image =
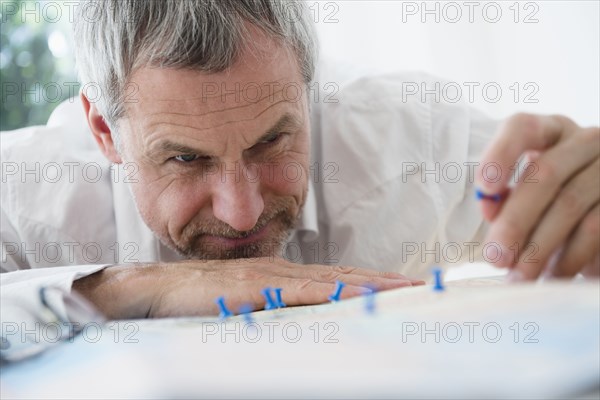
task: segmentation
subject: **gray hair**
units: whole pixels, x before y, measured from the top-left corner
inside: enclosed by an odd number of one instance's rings
[[[163,68],[190,69],[211,73],[220,72],[232,66],[245,46],[250,45],[245,39],[249,35],[244,23],[249,23],[293,50],[297,57],[299,67],[306,84],[311,84],[314,75],[317,53],[316,35],[306,4],[300,0],[84,0],[78,6],[73,27],[78,74],[83,88],[93,85],[100,90],[96,104],[109,126],[115,132],[118,150],[117,122],[124,114],[124,93],[129,79],[136,70],[145,66]]]

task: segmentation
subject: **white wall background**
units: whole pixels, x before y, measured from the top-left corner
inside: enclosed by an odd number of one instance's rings
[[[480,86],[474,87],[473,105],[500,119],[517,111],[566,114],[582,125],[600,125],[600,84],[600,1],[506,1],[488,2],[390,1],[342,0],[317,2],[308,0],[315,19],[321,45],[321,55],[339,65],[349,64],[354,68],[367,72],[386,72],[402,70],[422,70],[456,83],[462,90],[464,98],[468,98],[469,88],[462,82],[477,82]],[[502,94],[496,103],[491,103],[496,97],[495,84],[501,88]],[[487,100],[482,91],[483,85],[490,82],[495,85],[488,87]],[[516,81],[519,89],[519,100],[515,102],[516,86],[512,86]],[[530,101],[537,99],[537,103],[524,101],[527,94]],[[455,91],[449,92],[447,96],[454,97]],[[433,12],[424,15],[424,8]],[[502,14],[497,17],[498,8]]]

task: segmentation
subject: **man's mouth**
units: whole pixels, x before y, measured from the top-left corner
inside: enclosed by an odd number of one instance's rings
[[[272,221],[271,221],[257,231],[252,233],[247,236],[235,238],[230,238],[222,236],[205,235],[203,238],[204,245],[210,245],[223,250],[231,250],[243,246],[257,243],[269,236]]]

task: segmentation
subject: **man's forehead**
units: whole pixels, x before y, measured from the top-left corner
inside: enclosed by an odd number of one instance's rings
[[[258,42],[253,51],[242,52],[235,63],[224,71],[212,73],[190,69],[155,68],[143,67],[133,73],[125,94],[126,101],[125,108],[127,118],[145,137],[153,132],[177,133],[192,136],[205,133],[218,136],[225,132],[230,133],[241,132],[253,136],[263,134],[267,124],[272,124],[284,113],[291,113],[305,118],[304,105],[305,84],[293,51],[286,47],[271,42],[261,46]],[[256,46],[261,47],[260,51],[256,51]],[[269,38],[260,38],[268,42]]]
[[[289,84],[286,89],[281,88],[277,89],[275,85],[271,85],[271,90],[252,94],[235,92],[227,94],[222,100],[214,96],[204,98],[193,90],[188,91],[190,97],[167,98],[165,94],[157,93],[157,99],[137,103],[132,107],[134,111],[127,114],[130,120],[145,136],[153,132],[172,132],[176,131],[180,134],[194,136],[199,134],[203,136],[207,134],[219,136],[224,132],[233,133],[239,131],[248,134],[255,130],[257,135],[264,133],[265,125],[273,122],[283,114],[292,115],[295,120],[301,120],[305,117],[302,107],[304,100],[291,101],[287,96],[302,97],[303,87],[292,88]],[[255,96],[246,98],[242,96]]]
[[[127,96],[131,101],[126,101],[128,109],[141,114],[151,114],[166,113],[176,111],[190,115],[218,114],[233,110],[241,114],[252,113],[252,109],[256,107],[264,109],[282,102],[297,102],[301,97],[304,90],[304,84],[300,81],[287,79],[279,77],[271,80],[256,80],[252,81],[236,80],[206,79],[202,76],[188,77],[186,72],[171,71],[165,74],[171,77],[166,79],[155,73],[148,77],[131,82],[130,87],[131,95]]]

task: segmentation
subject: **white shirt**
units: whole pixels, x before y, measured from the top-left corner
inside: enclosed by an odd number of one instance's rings
[[[467,260],[481,260],[482,252],[472,243],[481,241],[485,228],[474,195],[474,166],[497,126],[497,122],[470,108],[468,104],[436,102],[434,96],[409,96],[403,93],[403,82],[429,82],[428,87],[434,87],[435,78],[419,73],[408,73],[363,78],[338,84],[341,88],[332,98],[335,102],[325,102],[324,92],[311,105],[312,144],[311,179],[308,198],[298,226],[285,247],[288,259],[296,262],[349,265],[400,272],[412,278],[429,278],[429,267],[434,264],[450,265]],[[147,227],[138,213],[123,172],[124,166],[112,166],[97,149],[85,120],[81,104],[75,100],[59,105],[46,125],[2,133],[1,258],[3,295],[17,296],[33,285],[53,284],[69,291],[73,280],[115,263],[178,260],[179,256],[162,244]],[[322,90],[327,80],[321,79],[317,84]],[[38,269],[54,267],[53,272]]]

